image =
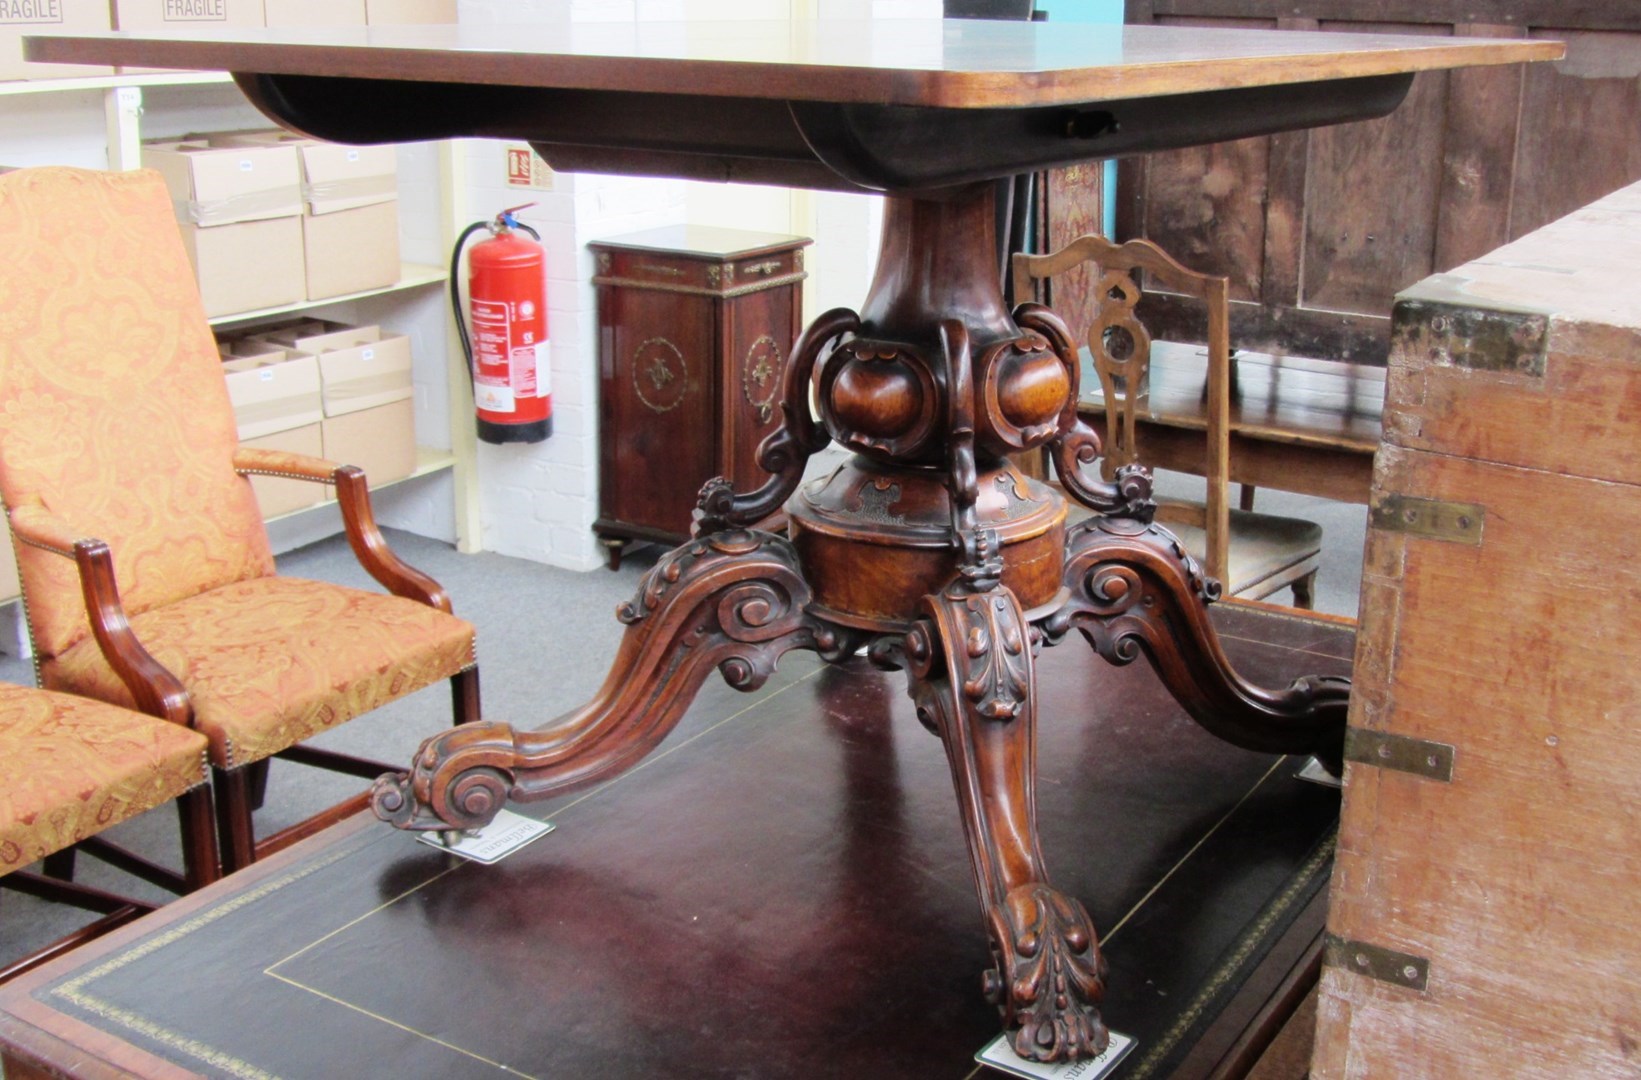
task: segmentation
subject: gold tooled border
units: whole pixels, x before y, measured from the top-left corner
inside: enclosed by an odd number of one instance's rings
[[[91,984],[163,948],[173,945],[203,928],[364,849],[381,838],[372,835],[362,842],[346,845],[313,862],[265,882],[144,941],[36,995],[59,999],[112,1025],[166,1047],[238,1080],[279,1080],[278,1076],[242,1059],[90,993]],[[460,861],[317,938],[265,968],[263,974],[293,987],[525,1080],[536,1080],[526,1073],[277,973],[277,968],[466,865]],[[779,696],[817,677],[825,668],[820,667],[758,697],[674,746],[649,756],[637,766],[561,807],[554,816],[561,819],[567,812]]]

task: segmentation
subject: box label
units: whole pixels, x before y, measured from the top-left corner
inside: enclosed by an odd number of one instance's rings
[[[63,21],[61,0],[0,0],[0,24],[21,25],[58,24]]]
[[[164,0],[161,18],[165,21],[227,21],[226,0]],[[242,163],[242,168],[247,168],[246,164]]]

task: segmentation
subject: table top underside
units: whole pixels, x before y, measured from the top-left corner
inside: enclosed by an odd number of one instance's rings
[[[336,142],[375,143],[478,136],[530,141],[556,169],[851,190],[925,192],[1032,170],[1384,115],[1397,107],[1417,71],[1554,57],[1559,42],[955,20],[794,20],[773,22],[488,24],[87,33],[29,37],[24,50],[32,60],[228,70],[262,112],[287,128]]]

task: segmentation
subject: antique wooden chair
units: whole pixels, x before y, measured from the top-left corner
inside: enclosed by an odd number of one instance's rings
[[[34,896],[98,912],[104,917],[25,957],[0,963],[0,983],[149,910],[154,906],[56,878],[77,846],[140,878],[176,892],[190,891],[217,878],[217,860],[207,768],[208,742],[203,735],[184,726],[81,697],[0,683],[0,875],[0,885]],[[174,799],[181,817],[184,872],[180,875],[107,843],[97,833]],[[20,869],[45,859],[45,876]]]
[[[388,767],[298,744],[361,713],[441,680],[451,679],[458,723],[479,716],[473,626],[453,616],[443,588],[393,555],[374,522],[362,472],[303,456],[240,448],[218,356],[164,186],[157,175],[43,168],[0,176],[0,234],[8,251],[0,275],[0,488],[16,539],[24,600],[39,684],[130,707],[195,728],[209,739],[223,864],[233,870],[365,802],[361,796],[257,845],[251,823],[254,783],[273,755],[369,778]],[[277,575],[248,475],[254,472],[334,484],[351,547],[364,567],[392,596]]]
[[[1312,521],[1229,508],[1229,433],[1233,369],[1229,341],[1228,279],[1189,271],[1148,240],[1132,240],[1118,246],[1099,235],[1085,235],[1056,252],[1038,256],[1017,253],[1013,260],[1014,295],[1022,299],[1032,295],[1033,281],[1051,278],[1087,262],[1097,271],[1093,312],[1060,312],[1075,328],[1088,318],[1087,343],[1104,397],[1105,443],[1102,465],[1108,478],[1119,465],[1144,461],[1136,419],[1136,405],[1145,395],[1153,342],[1134,310],[1142,295],[1136,272],[1142,272],[1176,292],[1199,299],[1206,307],[1208,328],[1205,364],[1204,501],[1159,500],[1157,520],[1167,526],[1224,586],[1225,594],[1259,600],[1291,587],[1296,607],[1311,608],[1323,531]]]

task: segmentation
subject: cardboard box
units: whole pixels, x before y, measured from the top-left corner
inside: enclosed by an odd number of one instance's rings
[[[366,21],[364,0],[264,0],[265,25],[270,27],[364,25]]]
[[[110,12],[106,0],[31,0],[27,3],[15,2],[0,4],[0,80],[26,80],[105,75],[112,74],[114,69],[105,65],[74,65],[24,62],[21,53],[21,38],[26,35],[40,33],[63,33],[111,29]]]
[[[348,146],[310,139],[279,129],[216,134],[209,138],[212,145],[227,147],[287,147],[297,154],[301,169],[304,210],[305,286],[307,299],[314,300],[384,287],[397,283],[401,274],[397,193],[397,153],[392,146]]]
[[[331,498],[333,489],[327,484],[278,477],[254,475],[249,477],[264,519],[308,508]],[[322,426],[319,421],[303,426],[251,439],[242,438],[241,445],[245,447],[303,454],[318,458],[324,456]]]
[[[354,146],[315,140],[279,128],[216,133],[207,137],[210,145],[221,147],[288,147],[298,155],[305,212],[321,215],[397,199],[397,150],[391,146]]]
[[[300,162],[291,147],[212,147],[201,139],[148,143],[143,148],[143,164],[162,174],[176,207],[184,242],[194,266],[208,316],[212,317],[300,302],[306,298],[301,212]]]
[[[412,24],[417,23],[457,23],[457,0],[366,0],[366,22],[372,25]]]
[[[143,165],[161,173],[171,194],[179,220],[207,227],[238,222],[293,216],[303,212],[301,163],[294,147],[280,145],[216,146],[201,138],[144,143],[142,157]]]
[[[302,217],[305,292],[307,299],[314,300],[384,287],[398,282],[401,274],[398,221],[398,201],[394,200],[333,213]]]
[[[193,264],[207,315],[213,317],[297,303],[305,299],[303,243],[300,217],[292,216],[261,221],[243,222],[208,228],[187,224],[180,224],[185,247]]]
[[[406,335],[384,332],[377,326],[354,327],[312,319],[257,336],[318,357],[324,416],[333,417],[411,398],[413,391],[410,341]]]
[[[261,355],[237,356],[225,359],[223,369],[235,415],[238,434],[242,442],[303,426],[317,424],[323,415],[319,367],[317,357],[261,343],[252,343],[263,351]]]
[[[338,464],[354,465],[363,469],[370,484],[378,485],[409,476],[416,467],[416,449],[414,427],[414,403],[408,398],[338,416],[327,416],[322,422],[324,457]]]
[[[186,29],[202,29],[216,27],[251,27],[264,25],[263,0],[113,0],[114,28],[121,30]],[[167,69],[121,66],[121,73],[153,72]]]

